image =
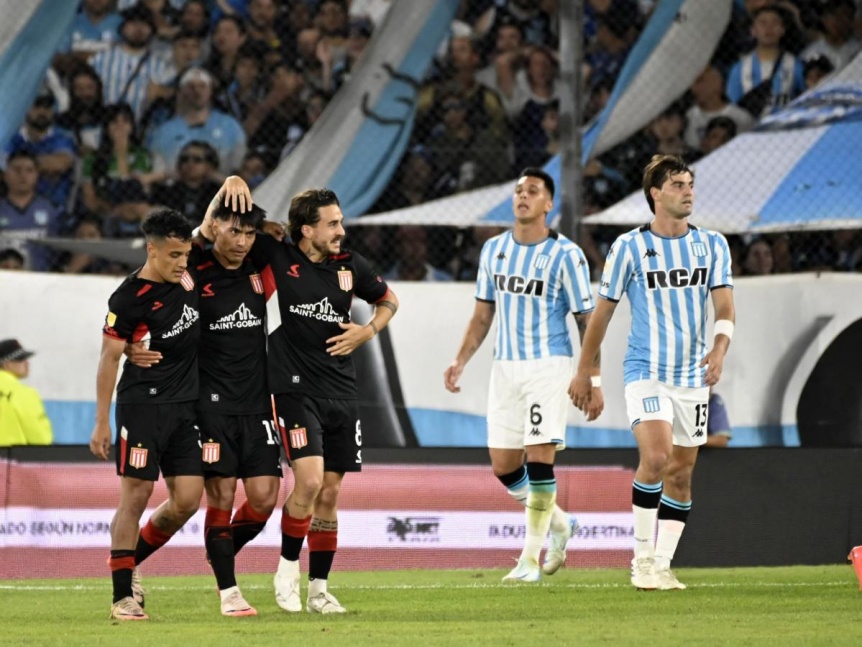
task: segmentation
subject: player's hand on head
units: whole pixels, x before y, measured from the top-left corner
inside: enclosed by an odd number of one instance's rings
[[[464,366],[456,360],[444,371],[444,385],[447,390],[453,393],[458,393],[461,391],[461,387],[457,384],[463,372]]]
[[[234,212],[243,213],[251,209],[253,202],[250,190],[245,181],[240,177],[235,175],[227,177],[220,191],[223,204]]]
[[[107,460],[109,451],[111,446],[110,433],[110,426],[106,424],[103,425],[97,424],[92,433],[90,441],[90,451],[97,457],[103,460]]]
[[[160,352],[151,350],[145,346],[143,342],[137,342],[132,344],[126,344],[124,350],[124,354],[133,365],[143,368],[148,368],[159,363],[163,356]]]

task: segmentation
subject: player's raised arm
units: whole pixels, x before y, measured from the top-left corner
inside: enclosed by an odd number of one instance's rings
[[[710,386],[717,384],[720,379],[723,367],[723,361],[728,349],[733,334],[735,322],[735,309],[733,299],[733,290],[729,287],[720,287],[712,290],[711,295],[715,313],[714,337],[713,346],[701,362],[699,366],[707,366],[705,381]]]
[[[454,393],[460,392],[459,379],[466,365],[481,345],[488,334],[494,318],[495,310],[495,303],[476,299],[474,312],[466,330],[462,343],[454,360],[444,373],[444,385],[447,390]]]
[[[109,450],[111,446],[110,406],[116,382],[120,358],[122,357],[125,346],[124,340],[103,336],[97,375],[96,394],[96,419],[90,442],[90,451],[102,460],[107,460]]]
[[[249,187],[240,176],[228,176],[209,204],[201,226],[194,232],[211,243],[214,239],[211,229],[213,219],[212,215],[214,210],[222,204],[238,213],[244,213],[252,207],[253,201]]]

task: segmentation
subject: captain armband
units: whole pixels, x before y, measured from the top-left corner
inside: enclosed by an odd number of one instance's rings
[[[714,325],[714,336],[718,337],[717,336],[721,334],[726,336],[731,340],[733,335],[735,326],[734,327],[734,322],[726,319],[721,320],[717,320]]]

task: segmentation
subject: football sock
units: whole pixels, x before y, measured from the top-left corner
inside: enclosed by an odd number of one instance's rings
[[[525,544],[520,558],[537,562],[549,528],[556,497],[556,482],[554,476],[553,465],[544,463],[528,462],[526,467],[529,479],[529,490],[526,503],[526,531]]]
[[[141,529],[135,552],[135,565],[140,564],[156,551],[169,541],[174,533],[168,533],[156,527],[151,520]]]
[[[497,477],[506,488],[510,496],[521,505],[526,506],[526,503],[529,490],[529,482],[526,467],[523,465],[516,470],[508,474],[502,475]],[[555,505],[553,511],[550,527],[552,531],[559,531],[564,529],[568,523],[569,517],[559,506]]]
[[[235,557],[232,532],[230,524],[231,511],[207,506],[204,530],[205,546],[214,573],[216,578],[219,590],[224,590],[236,586],[235,571]]]
[[[309,595],[314,595],[313,591],[326,590],[325,583],[329,575],[337,548],[337,534],[338,524],[337,520],[330,521],[313,518],[308,535],[309,559]],[[313,588],[311,583],[316,581],[323,581],[322,590],[317,584]]]
[[[654,557],[654,552],[653,540],[655,532],[657,514],[662,488],[662,481],[655,484],[644,484],[634,479],[632,491],[632,504],[634,528],[634,537],[635,541],[634,554],[635,559]]]
[[[655,562],[657,571],[669,568],[682,534],[692,505],[691,501],[685,502],[676,501],[666,495],[662,495],[660,505],[658,509],[658,529],[655,552]]]
[[[263,530],[270,515],[265,515],[254,510],[247,500],[236,511],[230,524],[233,534],[233,544],[234,554],[237,554],[247,543],[251,541]]]
[[[113,602],[115,603],[126,597],[132,597],[132,573],[135,566],[135,550],[110,550],[109,565],[112,573],[113,593]]]
[[[291,517],[285,509],[281,518],[282,538],[281,557],[289,561],[297,561],[305,538],[308,532],[312,516],[301,519]]]

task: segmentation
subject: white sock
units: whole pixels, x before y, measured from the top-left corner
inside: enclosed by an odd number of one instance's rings
[[[308,597],[310,598],[327,592],[327,579],[317,579],[309,580],[308,589]]]
[[[282,557],[279,557],[279,561],[277,573],[283,575],[291,577],[298,577],[300,574],[299,561],[289,561]]]
[[[219,591],[221,600],[223,602],[231,595],[235,592],[239,592],[238,586],[235,586]]]
[[[669,568],[685,526],[685,523],[677,520],[669,519],[662,519],[658,521],[658,531],[655,549],[655,560],[656,570],[664,570]]]
[[[643,508],[633,505],[634,539],[635,539],[634,554],[635,559],[646,558],[652,558],[655,554],[653,540],[655,532],[658,508]]]
[[[568,525],[569,517],[567,513],[562,510],[559,506],[555,504],[552,515],[550,525],[550,530],[556,532],[565,530]],[[516,489],[507,489],[510,496],[517,502],[523,506],[526,506],[527,497],[529,492],[529,483],[528,482]]]
[[[556,491],[547,492],[531,490],[528,496],[526,510],[526,531],[525,544],[520,558],[537,562],[548,531],[556,496]]]

